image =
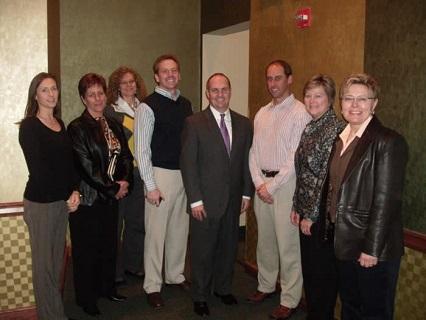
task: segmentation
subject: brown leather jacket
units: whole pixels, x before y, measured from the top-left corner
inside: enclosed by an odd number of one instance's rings
[[[408,154],[408,148],[404,138],[394,131],[383,126],[378,119],[374,116],[357,144],[344,175],[338,199],[335,229],[335,251],[337,259],[346,260],[357,260],[362,252],[377,257],[380,261],[396,259],[402,256],[404,252],[403,243],[403,231],[401,211],[403,185]]]

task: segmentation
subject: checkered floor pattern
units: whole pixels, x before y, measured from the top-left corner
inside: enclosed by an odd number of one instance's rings
[[[402,261],[400,271],[397,291],[395,317],[396,320],[422,320],[426,319],[426,254],[424,253],[407,248],[405,248],[405,254]]]
[[[0,311],[10,309],[28,307],[35,304],[32,283],[31,260],[31,253],[28,235],[27,228],[23,220],[22,216],[16,216],[12,217],[1,217],[0,220],[0,305]]]

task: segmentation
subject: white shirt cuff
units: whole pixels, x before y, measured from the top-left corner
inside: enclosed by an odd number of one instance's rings
[[[193,208],[197,207],[198,206],[203,205],[203,201],[201,200],[190,204],[190,207]]]

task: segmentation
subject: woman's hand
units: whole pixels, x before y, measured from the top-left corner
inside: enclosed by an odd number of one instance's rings
[[[77,191],[73,191],[69,198],[66,202],[67,203],[68,211],[71,213],[76,211],[80,203],[80,193]]]
[[[292,210],[290,214],[290,219],[292,224],[296,226],[299,226],[300,221],[300,217],[298,213],[294,210]]]
[[[311,227],[313,223],[310,219],[302,219],[301,223],[300,224],[300,228],[303,234],[308,235],[306,236],[311,236]]]
[[[378,262],[378,258],[367,254],[362,252],[358,260],[358,261],[362,267],[369,268],[375,266]]]
[[[128,189],[129,183],[127,181],[123,180],[121,181],[116,181],[120,186],[119,190],[115,196],[116,199],[118,200],[124,198],[128,193]]]

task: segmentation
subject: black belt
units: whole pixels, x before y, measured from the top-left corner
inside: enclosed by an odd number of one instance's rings
[[[278,171],[262,170],[261,170],[262,174],[266,177],[274,177],[280,172]]]

